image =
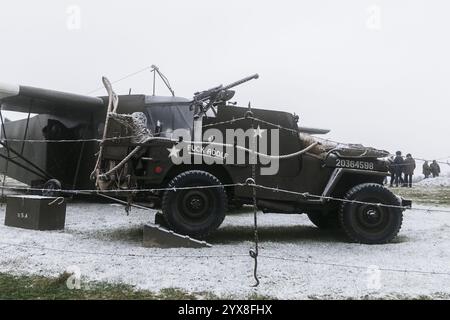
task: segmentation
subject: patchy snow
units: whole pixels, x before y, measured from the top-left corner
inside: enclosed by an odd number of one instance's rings
[[[247,254],[252,245],[252,214],[229,215],[223,226],[210,241],[214,248],[194,249],[151,249],[142,247],[140,231],[143,224],[153,219],[153,214],[136,209],[127,217],[123,209],[115,205],[88,203],[68,203],[66,230],[58,232],[44,232],[24,230],[0,225],[0,272],[19,274],[57,275],[74,266],[80,268],[84,280],[120,282],[155,291],[170,287],[180,288],[190,292],[212,292],[218,295],[244,298],[254,293],[287,299],[307,298],[313,296],[334,298],[349,297],[357,298],[365,296],[380,297],[431,295],[438,293],[450,294],[450,275],[445,275],[382,271],[378,282],[376,273],[370,273],[368,267],[375,265],[381,268],[419,270],[450,273],[450,214],[438,212],[431,214],[413,210],[405,214],[404,225],[398,238],[394,244],[371,246],[348,243],[342,234],[322,231],[314,227],[304,215],[259,214],[261,244],[260,249],[259,271],[261,286],[256,289],[250,287],[255,283],[252,277],[253,261]],[[356,268],[317,264],[317,262],[361,266]],[[5,205],[0,210],[0,221],[4,219]],[[286,260],[271,259],[267,256],[282,257]]]
[[[446,175],[448,176],[440,176],[435,178],[431,178],[420,180],[422,181],[417,182],[416,186],[427,187],[450,187],[450,176]]]

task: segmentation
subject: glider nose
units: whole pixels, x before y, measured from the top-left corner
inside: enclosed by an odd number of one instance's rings
[[[11,96],[16,96],[19,94],[20,88],[18,85],[2,83],[0,81],[0,100]]]

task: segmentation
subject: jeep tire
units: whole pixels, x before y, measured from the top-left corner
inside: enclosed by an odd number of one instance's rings
[[[397,235],[402,225],[403,215],[399,199],[389,190],[381,185],[373,183],[366,183],[355,186],[346,194],[345,199],[341,206],[339,214],[339,219],[342,227],[350,239],[356,242],[366,244],[384,244],[393,240]],[[387,205],[385,206],[379,206],[378,204]]]

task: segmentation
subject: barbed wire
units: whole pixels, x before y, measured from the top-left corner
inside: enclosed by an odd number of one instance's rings
[[[112,84],[116,84],[122,81],[137,75],[146,71],[152,69],[152,66],[148,66],[144,68],[129,74],[119,79],[112,82],[110,83]],[[102,87],[99,87],[86,93],[88,95],[89,95],[98,91],[104,89],[104,86],[100,86]]]
[[[173,258],[223,258],[244,257],[248,258],[248,254],[236,254],[214,255],[209,254],[205,255],[179,255],[181,254],[173,255],[159,255],[139,254],[135,254],[131,253],[127,254],[123,254],[112,252],[85,251],[81,251],[68,249],[62,249],[31,245],[10,243],[4,242],[0,242],[1,246],[2,245],[17,247],[21,247],[25,248],[42,250],[47,251],[52,251],[64,253],[68,253],[84,255],[112,256],[125,257],[151,258],[158,258],[162,259]]]
[[[335,197],[331,196],[318,195],[312,194],[308,192],[297,192],[289,190],[259,185],[255,185],[255,188],[259,188],[276,192],[286,193],[299,196],[305,199],[309,197],[318,199],[319,200],[327,200],[341,202],[346,203],[350,203],[366,205],[374,205],[378,207],[392,208],[396,209],[407,210],[411,210],[431,212],[443,212],[450,213],[450,209],[445,209],[423,208],[414,208],[409,206],[395,205],[391,205],[380,203],[361,201]]]
[[[300,196],[304,198],[311,197],[320,200],[329,200],[349,203],[366,204],[374,204],[368,202],[358,201],[340,198],[328,196],[311,194],[306,192],[298,192],[265,186],[259,185],[254,185],[254,187],[279,192],[292,194]],[[61,192],[72,194],[89,193],[93,194],[112,193],[116,194],[121,193],[126,193],[130,194],[141,192],[155,192],[172,190],[176,192],[176,189],[162,188],[153,188],[149,189],[101,190],[95,190],[91,189],[79,190],[61,190]],[[1,186],[2,191],[10,189],[20,191],[32,192],[36,191],[41,192],[47,191],[45,189],[33,188],[28,187],[24,188],[11,187]],[[244,186],[249,184],[243,183],[236,183],[234,184],[212,186],[196,186],[196,189],[229,187]],[[315,146],[315,143],[298,152],[290,155],[278,156],[280,158],[293,156],[305,153]],[[403,209],[411,209],[408,207],[393,205],[380,204],[375,204],[381,207],[385,207]],[[230,145],[219,143],[186,141],[185,143],[191,143],[210,144],[228,146]],[[438,209],[424,209],[418,208],[414,210],[421,210],[429,212],[439,211],[440,212],[446,212],[446,210]],[[155,137],[155,139],[161,139],[167,141],[176,142],[177,140],[167,138]],[[191,187],[187,187],[185,188],[178,188],[178,190],[191,189]],[[241,147],[246,151],[255,152],[252,150]],[[257,119],[252,116],[246,118],[252,118],[252,122]],[[109,138],[115,140],[122,137]],[[261,156],[263,154],[256,153]]]
[[[247,117],[239,117],[237,118],[232,118],[234,119],[219,122],[215,122],[210,124],[206,124],[201,127],[203,128],[214,127],[219,125],[230,124],[235,124],[233,123],[248,119]]]
[[[315,198],[319,200],[327,200],[341,202],[346,203],[350,203],[366,205],[374,205],[378,207],[392,208],[396,209],[407,210],[411,210],[431,212],[443,212],[450,213],[450,209],[445,209],[423,208],[415,208],[407,206],[395,205],[391,205],[380,203],[361,201],[335,197],[331,196],[318,195],[312,194],[308,192],[297,192],[278,188],[270,187],[259,185],[255,185],[256,188],[259,188],[269,190],[276,192],[286,193],[299,196],[303,198],[309,198],[307,197]]]
[[[117,194],[136,194],[144,192],[154,193],[157,192],[173,191],[174,192],[186,190],[219,188],[242,187],[258,188],[275,192],[284,193],[298,196],[302,198],[302,199],[313,198],[317,200],[324,200],[355,204],[368,205],[405,210],[412,210],[430,212],[439,212],[450,213],[450,209],[438,208],[416,208],[408,206],[396,205],[355,200],[330,196],[313,194],[308,192],[299,192],[275,187],[271,187],[258,184],[254,184],[247,182],[241,183],[195,186],[187,187],[163,188],[124,189],[104,190],[92,189],[68,189],[52,190],[63,194],[86,195]],[[47,192],[48,189],[27,187],[5,186],[0,186],[0,189],[27,192]]]
[[[71,143],[94,142],[98,143],[111,142],[119,142],[122,140],[126,140],[138,138],[135,134],[130,136],[122,136],[99,139],[94,138],[90,139],[66,139],[58,140],[36,139],[0,139],[1,142],[34,143]],[[245,119],[249,119],[269,124],[278,128],[298,133],[299,131],[281,126],[264,120],[253,117],[244,117],[202,126],[205,127],[213,126],[217,125],[231,123]],[[181,141],[182,143],[193,144],[199,144],[223,147],[233,147],[248,152],[254,152],[254,151],[241,146],[222,143],[203,141]],[[359,145],[340,142],[329,139],[314,136],[314,139],[337,144],[337,149],[340,146],[346,146],[354,149]],[[146,143],[134,145],[144,145],[156,141],[161,141],[175,143],[180,143],[180,140],[164,137],[150,137]],[[268,158],[279,158],[281,159],[299,155],[298,153],[280,156],[273,156],[255,152],[260,156]],[[312,145],[308,146],[308,151],[321,143],[317,142]],[[393,167],[409,166],[409,164],[392,164]],[[414,158],[415,160],[432,162],[430,160],[420,158]],[[445,162],[436,160],[437,163],[450,165],[449,161]],[[397,156],[393,154],[389,154],[384,158]],[[367,147],[361,146],[361,151],[367,150]],[[330,148],[330,151],[339,151],[338,149],[334,150]],[[440,160],[450,158],[450,157],[445,158],[440,158]],[[301,155],[303,152],[299,151]]]
[[[69,143],[92,142],[101,143],[107,141],[118,141],[139,138],[135,135],[120,137],[114,137],[102,139],[67,139],[57,140],[35,139],[1,139],[2,142],[11,142],[34,143]],[[299,134],[301,133],[300,129],[296,129],[288,128],[278,124],[249,115],[246,116],[209,124],[203,126],[203,128],[212,127],[219,125],[230,124],[244,120],[249,120],[263,123],[288,132]],[[368,150],[369,148],[361,145],[341,142],[327,138],[323,138],[318,136],[314,136],[314,139],[325,142],[336,144],[335,148],[339,148],[340,146],[344,146],[355,149]],[[185,143],[214,145],[226,147],[237,147],[234,145],[202,141],[184,141]],[[179,140],[163,137],[150,137],[149,142],[158,140],[176,143],[180,142]],[[450,158],[450,156],[437,159],[437,163],[450,165],[450,161],[444,162],[439,160]],[[415,157],[414,160],[425,161],[433,161],[422,158]],[[393,164],[393,166],[408,166],[408,164]],[[394,154],[388,154],[384,158],[397,156]],[[247,151],[250,149],[240,147]],[[334,151],[332,148],[328,151]]]
[[[244,117],[215,123],[208,124],[202,127],[211,127],[216,125],[231,124],[236,122],[236,121],[249,119],[272,126],[276,128],[290,132],[297,133],[301,133],[301,129],[295,130],[297,129],[288,128],[272,122],[261,119],[251,116]],[[339,146],[346,146],[351,148],[355,148],[358,144],[346,143],[330,139],[317,136],[314,136],[314,139],[321,140],[321,141],[336,144]],[[436,159],[436,163],[446,164],[450,166],[450,162],[438,161],[441,160],[450,159],[450,156],[444,157]],[[432,161],[427,159],[419,158],[414,158],[415,160],[426,161]],[[394,154],[390,154],[386,156],[388,157],[397,156]],[[367,148],[366,146],[362,148]]]
[[[284,257],[267,255],[260,255],[260,257],[269,259],[273,259],[277,260],[299,262],[307,264],[329,266],[334,267],[345,268],[360,269],[367,270],[369,267],[359,265],[345,264],[329,262],[318,261],[314,261],[305,258],[292,256],[288,257]],[[382,271],[405,273],[430,274],[433,275],[441,275],[450,276],[450,272],[429,271],[425,270],[406,269],[396,268],[389,268],[379,267],[378,269]]]
[[[93,138],[91,139],[69,139],[57,140],[35,139],[0,139],[1,142],[14,142],[35,143],[71,143],[90,142],[94,142],[101,143],[107,141],[114,141],[127,140],[132,139],[139,138],[139,136],[134,135],[132,136],[123,136],[113,137],[102,139]],[[180,142],[177,140],[165,137],[161,137],[153,136],[150,140],[159,140],[173,142]]]
[[[207,185],[203,186],[182,187],[164,188],[154,188],[132,189],[118,189],[110,190],[88,189],[63,189],[53,190],[61,193],[74,194],[91,194],[93,195],[103,193],[132,193],[148,192],[171,191],[175,192],[181,190],[203,189],[216,188],[223,188],[241,186],[246,186],[246,183],[234,183],[230,184]],[[23,191],[32,192],[44,192],[49,191],[48,189],[28,187],[23,187],[5,186],[4,189],[7,190]],[[0,185],[0,189],[2,188]]]
[[[256,155],[263,158],[276,159],[285,159],[290,158],[301,155],[309,151],[319,144],[317,142],[312,144],[303,149],[298,151],[294,153],[282,155],[270,155],[258,152],[252,149],[247,148],[237,145],[223,143],[203,141],[186,141],[182,140],[182,141],[165,137],[150,137],[143,143],[135,143],[129,145],[136,145],[143,146],[149,143],[156,141],[162,141],[181,144],[202,145],[216,146],[219,147],[235,148],[238,150],[244,151],[248,153]],[[136,136],[130,136],[126,137],[116,137],[101,139],[90,139],[68,140],[28,140],[28,141],[37,143],[38,142],[65,143],[72,142],[98,142],[102,143],[106,141],[114,141],[124,139],[135,138]],[[26,140],[14,139],[10,139],[6,140],[0,140],[1,142],[6,141],[22,142],[26,142]],[[195,152],[190,155],[201,155],[205,156],[204,154]]]
[[[301,155],[301,154],[306,153],[321,143],[317,142],[310,145],[306,148],[295,153],[284,155],[279,155],[277,156],[260,153],[253,150],[238,145],[234,145],[223,143],[203,141],[180,141],[176,139],[172,139],[167,137],[151,137],[145,143],[141,144],[132,144],[135,145],[145,145],[152,142],[157,141],[161,141],[175,143],[183,143],[196,145],[200,144],[221,147],[237,148],[236,149],[251,153],[254,153],[261,157],[268,158],[274,158],[283,159]],[[126,136],[122,137],[114,137],[102,139],[87,139],[65,140],[41,140],[19,139],[0,139],[1,142],[36,143],[71,143],[94,142],[100,143],[107,142],[116,142],[122,140],[126,140],[130,139],[137,138],[137,136]],[[392,167],[396,167],[409,166],[409,164],[392,164]],[[437,163],[446,164],[450,166],[450,162],[437,161]],[[413,159],[417,160],[424,161],[430,161],[425,159],[415,158]],[[199,155],[198,153],[192,153],[195,155]],[[395,156],[391,154],[390,156]]]
[[[163,254],[149,254],[129,253],[123,254],[115,252],[88,251],[84,250],[62,249],[36,245],[12,243],[3,241],[0,241],[0,245],[11,247],[15,247],[43,251],[57,252],[67,254],[102,256],[134,258],[170,259],[200,259],[235,258],[248,258],[248,254]],[[292,255],[288,257],[260,254],[259,257],[261,258],[300,263],[306,264],[317,265],[340,268],[346,268],[353,269],[366,270],[371,266],[366,266],[342,263],[338,263],[321,261],[315,261],[304,257]],[[450,272],[433,271],[425,270],[409,269],[389,267],[379,267],[378,270],[389,272],[407,273],[446,276],[450,276]]]

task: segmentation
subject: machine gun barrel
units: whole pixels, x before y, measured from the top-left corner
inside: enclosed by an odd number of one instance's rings
[[[258,79],[259,77],[259,75],[257,74],[253,74],[255,75],[250,76],[235,82],[226,86],[221,89],[224,90],[228,90],[233,88],[242,84],[250,81],[254,79]]]
[[[222,91],[226,91],[254,79],[259,79],[259,74],[255,74],[253,75],[245,78],[228,85],[224,87],[223,85],[218,86],[208,90],[196,93],[195,92],[194,99],[196,101],[203,101],[208,99],[218,93]]]

